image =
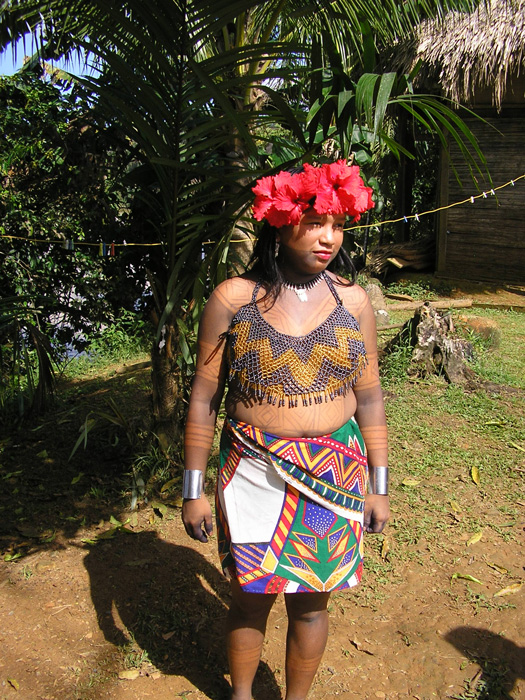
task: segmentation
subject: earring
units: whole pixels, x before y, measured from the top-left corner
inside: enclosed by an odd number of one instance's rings
[[[274,257],[276,258],[278,257],[280,245],[278,240],[276,240],[275,245],[275,250]]]

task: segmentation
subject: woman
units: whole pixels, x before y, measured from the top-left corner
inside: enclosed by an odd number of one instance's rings
[[[199,331],[197,369],[186,423],[183,522],[190,537],[205,542],[212,531],[212,515],[202,485],[224,387],[229,379],[225,404],[227,416],[221,439],[221,464],[217,490],[217,516],[219,551],[224,571],[231,580],[232,602],[227,621],[227,646],[234,700],[250,700],[252,684],[260,658],[267,617],[278,592],[284,592],[288,618],[286,661],[286,700],[305,699],[324,651],[328,632],[327,607],[330,592],[356,585],[361,577],[362,531],[381,532],[388,518],[386,421],[378,374],[375,318],[366,294],[358,285],[337,276],[335,269],[352,265],[342,246],[344,224],[348,215],[356,222],[362,212],[372,207],[371,189],[364,186],[357,167],[342,161],[317,167],[305,165],[299,173],[282,172],[259,180],[255,188],[254,216],[266,220],[258,238],[250,271],[217,286],[204,309]]]

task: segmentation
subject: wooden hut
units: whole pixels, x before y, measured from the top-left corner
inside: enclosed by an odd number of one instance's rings
[[[477,173],[475,183],[457,148],[451,145],[450,160],[446,153],[442,153],[439,183],[439,206],[444,206],[486,191],[487,197],[439,212],[437,225],[436,272],[439,276],[525,285],[525,179],[491,194],[491,189],[512,181],[525,173],[525,0],[483,0],[473,14],[448,13],[443,21],[423,24],[412,50],[406,50],[403,68],[408,70],[421,60],[420,87],[437,90],[443,95],[471,108],[486,121],[461,115],[475,135],[486,158],[493,185]],[[460,185],[450,164],[451,159],[461,180]]]

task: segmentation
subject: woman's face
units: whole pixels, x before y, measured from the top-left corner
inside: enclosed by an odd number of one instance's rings
[[[337,255],[342,244],[344,226],[346,219],[345,215],[318,214],[313,210],[306,211],[298,225],[282,227],[279,231],[277,237],[279,244],[279,264],[284,273],[290,281],[297,281],[307,276],[314,276],[325,269]]]

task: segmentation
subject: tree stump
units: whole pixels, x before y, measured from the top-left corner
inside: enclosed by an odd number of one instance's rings
[[[434,374],[443,374],[450,383],[476,385],[476,374],[466,365],[466,360],[471,359],[473,355],[472,345],[468,341],[453,337],[454,328],[452,319],[450,315],[442,315],[428,303],[424,303],[404,325],[398,334],[385,346],[383,353],[388,354],[401,345],[409,343],[413,350],[410,374],[420,376],[426,376]]]

